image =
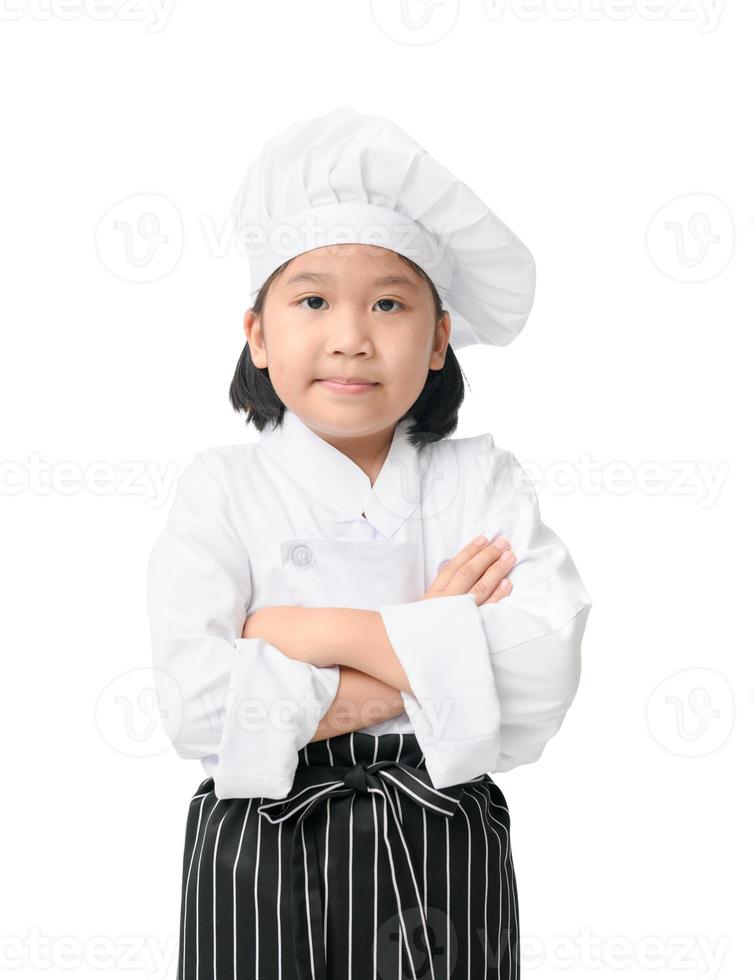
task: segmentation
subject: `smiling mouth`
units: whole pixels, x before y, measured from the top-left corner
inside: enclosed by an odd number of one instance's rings
[[[377,386],[379,382],[359,381],[357,380],[345,381],[337,379],[326,378],[324,379],[316,379],[316,382],[322,384],[330,390],[345,393],[356,393],[370,390]]]

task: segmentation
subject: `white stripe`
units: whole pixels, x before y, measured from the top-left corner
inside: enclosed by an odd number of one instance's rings
[[[450,980],[451,944],[450,917],[450,882],[451,876],[450,853],[450,818],[448,817],[445,822],[446,836],[446,913],[447,931],[446,946],[447,980]]]
[[[312,932],[310,899],[309,894],[308,865],[305,835],[305,820],[301,822],[300,829],[303,848],[303,865],[305,877],[305,892],[309,946],[310,966],[312,977],[315,975],[314,964],[314,944]]]
[[[273,824],[280,823],[300,810],[307,806],[311,802],[328,793],[330,788],[345,785],[342,780],[333,780],[332,782],[312,784],[312,786],[299,792],[293,797],[285,798],[285,802],[291,801],[307,793],[312,789],[321,786],[326,787],[310,798],[303,801],[296,807],[292,810],[276,818],[271,817],[266,810],[264,805],[259,808],[260,812],[264,814],[265,818]]]
[[[421,797],[410,789],[392,773],[386,770],[377,771],[381,778],[390,780],[396,786],[419,803],[423,807],[431,809],[444,816],[451,816],[452,812],[430,802]],[[451,799],[444,794],[441,794],[447,799]],[[409,773],[407,775],[414,775]]]
[[[327,926],[328,906],[329,890],[328,886],[329,870],[328,866],[329,856],[329,836],[331,809],[331,798],[327,798],[327,805],[326,835],[325,844],[325,860],[324,864],[325,874],[325,880],[324,884],[325,890],[324,917],[323,926],[324,942],[325,960],[327,953],[327,941],[328,933]]]
[[[499,893],[499,910],[498,941],[496,953],[497,961],[497,973],[499,980],[501,980],[501,943],[502,909],[503,905],[502,898],[502,891],[501,872],[500,870]],[[500,867],[505,866],[505,873],[507,878],[506,862],[502,859],[502,841],[497,831],[491,824],[487,797],[482,794],[481,798],[485,805],[486,809],[486,818],[489,823],[489,828],[496,837],[498,842]],[[509,881],[508,883],[508,910],[509,908]],[[475,788],[477,792],[479,788]]]
[[[219,826],[216,837],[213,855],[213,970],[215,980],[217,977],[217,924],[216,901],[216,860],[218,847],[222,825],[230,809],[226,809]]]
[[[489,877],[488,873],[489,857],[489,847],[488,836],[484,816],[476,796],[468,793],[470,799],[474,802],[479,812],[479,817],[484,835],[485,845],[485,886],[484,909],[484,976],[487,977],[488,965],[488,922],[487,913],[488,909]]]
[[[405,853],[407,865],[409,869],[422,921],[427,950],[431,950],[431,944],[429,940],[426,919],[424,915],[418,886],[407,846],[400,822],[395,814],[393,809],[394,824],[398,831]],[[433,957],[429,957],[432,980],[435,980],[433,962]],[[409,944],[408,946],[409,958],[411,962],[411,969],[415,977],[415,968],[413,963]],[[400,917],[404,935],[406,931],[401,908]],[[395,883],[394,864],[393,866],[391,853],[390,858],[393,879]],[[392,809],[392,802],[387,792],[384,796]],[[390,849],[386,834],[386,814],[385,816],[385,841]]]
[[[201,867],[201,858],[208,828],[208,825],[215,808],[220,804],[218,799],[214,805],[208,817],[203,836],[201,847],[199,853],[199,861],[197,869],[196,888],[196,980],[199,980],[199,882]]]
[[[427,812],[425,808],[422,808],[423,832],[423,867],[424,877],[423,881],[424,893],[424,912],[428,916],[428,905],[427,862],[428,851],[427,830]]]
[[[392,853],[387,834],[387,815],[386,811],[387,807],[388,797],[386,790],[372,790],[376,793],[379,793],[384,801],[382,825],[382,832],[389,860],[393,884],[393,889],[397,898],[399,891],[397,884]],[[405,924],[403,917],[401,903],[397,901],[398,914],[401,926],[400,937],[406,931]],[[413,980],[417,980],[413,961],[409,951],[409,959]],[[399,960],[398,976],[402,976],[402,965]]]
[[[465,816],[468,832],[468,861],[466,891],[466,903],[468,911],[467,920],[467,952],[468,980],[471,980],[471,942],[470,938],[471,934],[471,867],[472,845],[470,821],[467,813],[461,804],[459,804],[459,810]]]
[[[278,978],[282,979],[282,951],[281,908],[282,880],[282,824],[278,825],[278,873],[277,896],[277,926],[278,938],[277,942],[278,954]]]
[[[373,938],[372,943],[373,975],[372,973],[373,980],[377,980],[377,945],[378,923],[378,850],[379,843],[378,824],[378,817],[376,809],[376,799],[372,794],[372,806],[374,841],[374,856],[373,875],[374,887],[373,910]]]
[[[511,890],[508,863],[512,861],[512,856],[510,851],[508,827],[490,813],[490,819],[499,825],[505,833],[506,849],[504,865],[507,887],[507,899],[508,919],[507,924],[508,948],[511,941],[511,915],[514,914],[517,923],[517,907],[515,894]],[[507,813],[509,818],[509,810],[492,800],[488,786],[482,785],[478,788],[486,793],[490,805],[502,810]],[[508,958],[508,977],[512,977],[514,967],[511,949]],[[519,942],[519,935],[515,938]]]
[[[356,795],[352,794],[351,801],[349,819],[349,846],[348,855],[349,859],[348,864],[349,873],[348,926],[348,974],[349,980],[352,980],[352,963],[353,941],[352,929],[353,921],[353,817]]]
[[[202,802],[200,806],[196,831],[193,847],[186,880],[184,892],[183,948],[182,953],[183,960],[182,971],[183,980],[185,980],[186,962],[186,929],[188,905],[188,891],[190,883],[190,876],[202,821],[202,815],[205,802],[205,798],[202,798]],[[210,794],[202,794],[205,797]]]
[[[254,896],[255,922],[255,944],[256,966],[256,980],[259,980],[259,913],[258,890],[258,879],[260,863],[260,848],[262,827],[261,814],[257,813],[257,847],[255,873]]]
[[[233,868],[233,951],[234,973],[234,980],[237,980],[237,876],[237,868],[239,861],[246,826],[251,806],[251,798],[248,802]]]

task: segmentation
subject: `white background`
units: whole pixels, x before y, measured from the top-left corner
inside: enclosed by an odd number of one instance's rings
[[[257,438],[227,401],[248,299],[246,262],[228,235],[228,207],[247,165],[269,135],[342,104],[391,118],[479,194],[530,247],[537,261],[538,295],[527,328],[507,349],[470,348],[458,354],[470,385],[457,437],[490,431],[530,469],[545,521],[566,541],[593,599],[578,695],[563,725],[538,762],[496,777],[508,799],[519,888],[524,978],[730,978],[750,975],[750,745],[753,708],[750,648],[750,354],[753,205],[750,113],[752,5],[741,0],[530,0],[526,2],[306,2],[155,5],[86,0],[3,0],[0,5],[2,290],[2,459],[3,741],[1,953],[9,976],[172,977],[176,968],[182,844],[188,800],[204,774],[199,764],[173,756],[148,698],[150,655],[144,589],[146,555],[165,521],[177,471],[201,448]]]

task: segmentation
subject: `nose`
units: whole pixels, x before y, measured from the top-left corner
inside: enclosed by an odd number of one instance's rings
[[[353,356],[361,352],[370,353],[373,349],[367,317],[362,313],[350,306],[343,306],[332,314],[328,319],[328,353],[341,353],[349,356]]]

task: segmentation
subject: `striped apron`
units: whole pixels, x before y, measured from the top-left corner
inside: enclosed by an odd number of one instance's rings
[[[351,731],[303,746],[293,784],[287,798],[216,799],[213,778],[203,780],[189,806],[184,851],[178,967],[178,980],[474,980],[519,980],[519,931],[516,881],[510,844],[510,818],[504,794],[488,774],[450,788],[434,789],[414,733],[369,734]]]

